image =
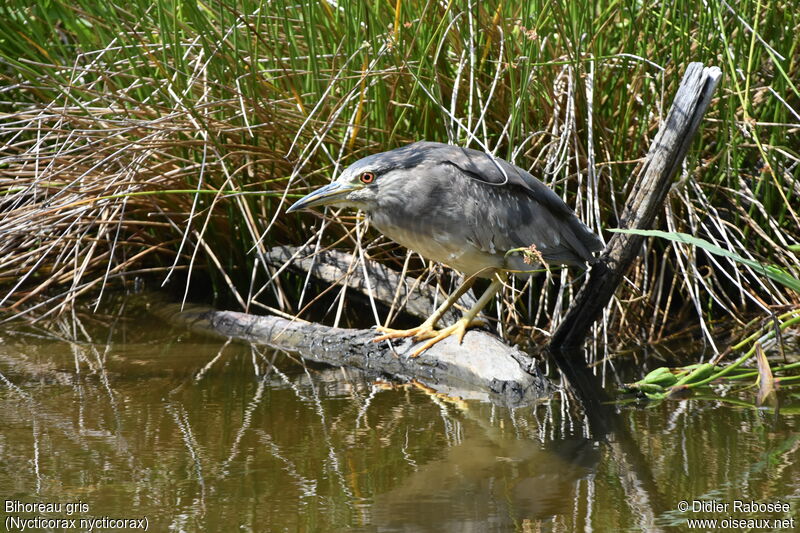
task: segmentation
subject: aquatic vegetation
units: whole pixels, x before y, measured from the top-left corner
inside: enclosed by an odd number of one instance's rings
[[[800,383],[800,374],[795,373],[775,379],[773,371],[781,373],[786,371],[800,369],[800,362],[785,364],[772,369],[762,346],[769,342],[777,340],[779,348],[783,351],[781,332],[800,323],[800,309],[795,309],[787,313],[775,317],[769,326],[765,326],[739,343],[731,347],[729,351],[738,351],[751,344],[750,349],[732,363],[723,367],[716,366],[714,362],[694,364],[678,368],[658,367],[636,382],[625,385],[626,390],[637,392],[651,399],[662,399],[695,388],[708,385],[719,380],[740,380],[754,376],[759,387],[757,404],[760,405],[774,394],[775,386],[781,383]],[[657,237],[697,247],[715,255],[726,257],[747,267],[757,274],[765,276],[800,294],[800,279],[790,275],[773,265],[765,265],[738,255],[697,237],[677,232],[665,232],[657,230],[611,230],[619,232]],[[741,366],[752,358],[756,359],[757,371]],[[714,361],[720,361],[725,353],[715,356]]]
[[[710,362],[693,364],[677,368],[659,367],[651,371],[640,380],[625,385],[623,389],[631,392],[635,392],[653,400],[659,400],[689,391],[701,390],[715,383],[744,383],[744,387],[758,386],[756,405],[761,405],[774,398],[776,388],[780,386],[800,386],[800,361],[787,362],[780,336],[783,331],[800,324],[800,310],[796,309],[775,318],[748,337],[733,346],[727,351],[717,355]],[[772,366],[765,353],[764,346],[775,346],[783,356],[783,363]],[[734,353],[745,349],[747,350],[734,361],[725,365],[719,364],[728,353]],[[742,366],[755,360],[755,368]]]
[[[700,390],[716,382],[729,384],[745,381],[742,387],[746,388],[758,385],[756,405],[761,405],[773,398],[777,386],[800,385],[800,374],[796,374],[800,366],[800,362],[785,364],[771,367],[760,345],[756,344],[753,351],[758,365],[757,370],[740,366],[753,356],[750,352],[729,365],[717,366],[711,363],[699,363],[676,368],[658,367],[638,381],[624,385],[623,390],[638,393],[652,400],[660,400],[692,390]]]

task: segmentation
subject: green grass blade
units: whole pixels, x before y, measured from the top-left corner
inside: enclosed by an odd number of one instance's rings
[[[713,254],[725,257],[751,268],[755,271],[770,278],[788,288],[800,293],[800,279],[788,274],[775,265],[767,265],[743,257],[733,252],[724,249],[706,240],[685,233],[656,230],[621,229],[617,228],[608,230],[618,233],[632,234],[649,237],[656,237],[697,247]]]

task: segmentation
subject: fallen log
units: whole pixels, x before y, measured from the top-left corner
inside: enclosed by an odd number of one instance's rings
[[[414,358],[407,356],[418,344],[408,339],[392,347],[386,342],[378,343],[372,342],[377,334],[374,330],[337,328],[315,323],[289,320],[275,316],[260,316],[230,311],[220,311],[200,306],[188,306],[183,309],[177,304],[153,306],[158,315],[174,323],[182,324],[194,331],[251,342],[298,353],[305,359],[330,365],[357,368],[381,376],[404,380],[415,380],[439,392],[454,396],[486,400],[513,407],[526,405],[550,394],[554,387],[541,375],[532,358],[520,350],[508,346],[495,336],[479,330],[469,330],[460,345],[451,337],[425,351],[422,356]]]
[[[413,278],[403,276],[385,265],[372,261],[367,261],[364,270],[360,267],[358,258],[351,254],[337,250],[324,250],[315,253],[313,247],[273,246],[265,255],[266,260],[276,267],[284,267],[309,274],[320,281],[328,283],[345,284],[351,289],[367,297],[371,295],[375,300],[389,307],[396,306],[399,310],[418,318],[426,319],[446,296],[440,294],[437,301],[436,288]],[[454,306],[441,318],[441,324],[446,326],[455,322],[462,315]],[[471,292],[467,292],[458,300],[457,305],[467,309],[477,301]]]

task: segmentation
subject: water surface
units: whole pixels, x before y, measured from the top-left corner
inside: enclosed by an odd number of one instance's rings
[[[128,306],[111,315],[80,314],[33,326],[8,326],[0,332],[0,483],[5,524],[9,517],[146,519],[150,531],[597,531],[687,528],[687,518],[795,519],[800,495],[799,394],[785,391],[779,413],[738,403],[755,395],[752,391],[719,398],[619,405],[612,431],[600,439],[574,397],[564,390],[534,406],[516,409],[440,396],[415,385],[393,386],[351,370],[306,366],[293,355],[193,334],[167,325],[140,306]],[[732,512],[734,500],[790,503],[789,512]],[[16,503],[62,504],[59,512],[22,512],[7,507]],[[694,501],[729,506],[727,511],[702,512]],[[65,504],[80,502],[68,516]],[[681,501],[689,502],[690,511],[680,512]]]

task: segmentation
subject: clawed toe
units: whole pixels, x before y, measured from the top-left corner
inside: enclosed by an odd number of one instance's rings
[[[451,336],[455,336],[458,344],[461,344],[464,336],[468,328],[486,325],[483,320],[462,318],[458,322],[439,331],[428,341],[409,355],[411,357],[417,357],[425,351],[444,339]]]
[[[424,323],[424,324],[414,328],[404,330],[388,328],[380,326],[376,328],[378,332],[385,333],[373,339],[373,342],[380,342],[386,340],[412,337],[418,340],[422,340],[428,338],[436,336],[438,333],[432,326]]]
[[[486,324],[483,320],[462,318],[454,324],[440,330],[435,330],[432,326],[425,324],[418,327],[405,330],[397,330],[389,328],[379,327],[376,329],[384,334],[372,340],[378,342],[391,339],[413,337],[416,341],[429,340],[409,354],[410,357],[417,357],[425,351],[439,342],[450,336],[455,336],[459,345],[462,342],[467,329],[471,327],[478,327]]]

